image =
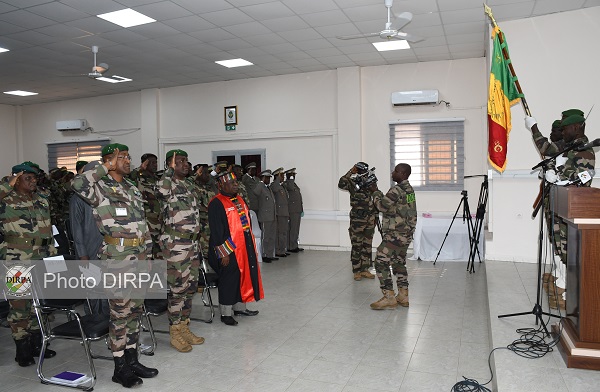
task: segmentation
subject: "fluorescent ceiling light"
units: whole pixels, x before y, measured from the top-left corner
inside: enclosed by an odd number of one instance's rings
[[[94,79],[110,83],[119,83],[132,81],[133,80],[128,78],[117,76],[118,75],[114,75],[110,77],[99,77]]]
[[[239,58],[236,59],[225,60],[219,61],[215,61],[215,64],[216,63],[229,68],[243,66],[253,65],[254,64],[246,60]]]
[[[21,96],[25,96],[38,95],[38,93],[25,91],[20,90],[17,90],[13,91],[8,91],[3,93],[7,94]]]
[[[101,18],[125,28],[141,25],[149,23],[156,22],[156,20],[149,17],[131,9],[127,8],[119,11],[110,12],[108,13],[97,15],[97,17]]]
[[[377,42],[371,43],[375,46],[378,51],[387,51],[396,50],[409,49],[410,47],[408,41],[404,40],[394,40],[392,41]]]
[[[10,50],[5,48],[0,47],[0,53],[7,52]]]

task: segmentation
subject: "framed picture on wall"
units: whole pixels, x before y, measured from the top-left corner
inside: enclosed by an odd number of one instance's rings
[[[224,108],[225,120],[225,125],[237,125],[238,121],[237,112],[237,106],[229,106]]]

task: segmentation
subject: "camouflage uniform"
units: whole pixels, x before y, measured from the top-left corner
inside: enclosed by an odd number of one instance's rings
[[[414,191],[408,180],[404,180],[391,188],[385,196],[378,190],[373,193],[374,202],[378,210],[383,213],[382,230],[382,242],[377,249],[375,267],[380,283],[380,288],[393,291],[393,280],[390,274],[390,265],[397,280],[397,288],[408,287],[408,276],[406,268],[406,256],[408,247],[412,240],[417,220],[417,211],[415,195]]]
[[[210,230],[208,222],[208,205],[210,201],[215,195],[210,184],[211,183],[202,184],[197,181],[195,183],[196,186],[195,190],[198,203],[200,230],[200,237],[199,241],[201,249],[201,252],[204,258],[208,258],[208,250],[210,235]]]
[[[201,254],[198,240],[200,236],[200,225],[196,187],[191,181],[173,178],[174,168],[168,168],[159,181],[157,197],[162,201],[163,208],[161,216],[163,221],[163,233],[160,237],[160,241],[163,255],[167,262],[167,279],[170,290],[168,297],[169,304],[168,308],[170,325],[176,325],[190,318],[192,306],[192,298],[197,289]]]
[[[241,182],[244,186],[248,192],[248,199],[243,200],[247,201],[248,207],[256,212],[258,211],[258,199],[256,195],[255,195],[253,191],[256,187],[261,181],[257,176],[251,176],[247,173],[242,176]]]
[[[351,253],[352,268],[354,273],[367,271],[370,266],[372,259],[372,242],[375,229],[375,225],[377,213],[371,194],[367,189],[356,189],[355,183],[351,177],[353,171],[351,170],[339,179],[338,188],[350,192],[350,205],[351,203],[349,234],[352,246]]]
[[[582,151],[571,150],[562,156],[567,160],[562,164],[557,166],[556,171],[559,181],[577,181],[579,173],[593,171],[595,166],[595,154],[593,148],[588,148]],[[554,235],[555,241],[558,245],[557,247],[561,260],[566,264],[567,252],[567,225],[562,218],[555,214]],[[588,137],[584,136],[573,141],[572,143],[588,144]],[[582,185],[586,187],[591,186],[593,179]]]
[[[0,245],[0,260],[38,260],[56,254],[56,250],[53,245],[53,240],[49,204],[47,199],[34,192],[31,197],[17,193],[7,182],[1,182],[0,187],[0,227],[5,239]],[[40,330],[37,318],[32,316],[32,301],[28,299],[9,299],[10,309],[7,318],[11,328],[13,340],[22,340],[28,338],[30,332]]]
[[[246,203],[247,204],[249,203],[250,197],[248,191],[246,187],[242,182],[243,181],[238,181],[238,193]]]
[[[144,207],[145,211],[146,219],[150,233],[153,245],[152,250],[152,255],[155,260],[161,258],[160,252],[161,248],[159,240],[161,232],[161,227],[162,221],[160,216],[161,208],[160,201],[156,198],[157,190],[157,183],[159,178],[156,174],[150,173],[140,172],[139,169],[135,169],[131,173],[129,177],[135,182],[145,201]]]
[[[135,263],[139,260],[144,260],[151,254],[152,244],[144,212],[144,201],[140,192],[131,180],[124,178],[120,183],[108,175],[108,169],[103,165],[99,165],[96,169],[90,170],[76,176],[72,183],[73,190],[94,207],[94,215],[100,232],[105,238],[98,258],[104,260],[115,260],[114,264],[118,265],[120,261]],[[122,357],[125,349],[136,348],[138,341],[142,299],[109,299],[110,313],[110,345],[114,357]],[[112,244],[116,240],[122,240],[132,244],[128,245]]]

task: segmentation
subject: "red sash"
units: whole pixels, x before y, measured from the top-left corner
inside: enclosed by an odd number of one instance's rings
[[[240,273],[240,290],[243,303],[255,301],[254,293],[254,289],[251,278],[246,245],[244,233],[239,213],[235,204],[226,196],[219,194],[215,196],[221,201],[225,209],[230,231],[231,238],[236,247],[234,251]],[[260,295],[260,299],[264,298],[260,269],[257,261],[256,265],[258,276],[258,287]],[[250,218],[248,208],[242,198],[238,194],[237,198],[242,206],[249,221]],[[257,248],[250,228],[252,240],[253,249]]]

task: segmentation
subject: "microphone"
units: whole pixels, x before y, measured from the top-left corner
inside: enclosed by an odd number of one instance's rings
[[[591,169],[588,171],[584,171],[577,174],[578,178],[565,184],[566,186],[570,185],[574,185],[578,186],[583,185],[590,181],[591,181],[595,174],[595,170]]]
[[[600,146],[600,138],[598,138],[586,144],[576,148],[575,150],[577,151],[581,151],[586,150],[586,149]]]

